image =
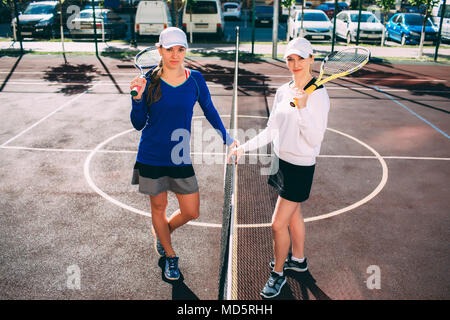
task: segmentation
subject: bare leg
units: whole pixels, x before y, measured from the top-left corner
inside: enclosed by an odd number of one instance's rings
[[[159,240],[165,251],[167,256],[176,255],[172,247],[171,243],[169,226],[165,211],[167,207],[167,192],[163,192],[155,196],[150,196],[151,207],[152,219],[152,223]]]
[[[289,225],[290,234],[292,242],[292,255],[295,257],[300,258],[304,257],[304,253],[305,231],[305,225],[301,210],[301,204],[299,203],[295,211],[290,220]]]
[[[279,196],[277,202],[272,219],[272,228],[274,243],[274,248],[275,262],[274,271],[278,272],[282,272],[284,263],[288,255],[290,245],[289,224],[293,215],[297,209],[298,203],[287,200]]]
[[[191,194],[176,194],[179,204],[179,209],[172,214],[168,221],[170,232],[172,232],[179,227],[187,223],[188,221],[196,219],[199,217],[200,203],[199,192]]]

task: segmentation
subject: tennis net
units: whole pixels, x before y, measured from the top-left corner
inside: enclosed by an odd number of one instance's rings
[[[235,197],[237,174],[236,166],[233,160],[231,164],[225,164],[224,191],[223,216],[222,221],[221,244],[221,249],[219,269],[219,289],[218,300],[228,300],[232,299],[232,293],[233,287],[232,283],[234,268],[236,262],[233,258],[233,247],[236,243],[235,223],[236,213],[236,195]],[[237,126],[238,102],[237,97],[239,54],[239,27],[236,27],[235,67],[233,90],[233,95],[230,122],[230,131],[235,139],[236,138]]]

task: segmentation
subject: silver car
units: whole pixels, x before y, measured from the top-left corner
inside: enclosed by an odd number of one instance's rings
[[[305,8],[303,16],[303,27],[302,22],[301,10],[295,10],[289,18],[288,25],[289,38],[296,38],[300,36],[312,40],[330,40],[332,35],[332,25],[329,19],[325,13],[322,10],[306,9]]]
[[[108,9],[100,9],[96,8],[95,13],[97,37],[100,38],[104,35],[105,39],[122,38],[126,37],[127,27],[126,21],[121,18],[115,13]],[[72,38],[85,38],[94,36],[94,17],[92,8],[83,10],[71,21],[70,32]]]

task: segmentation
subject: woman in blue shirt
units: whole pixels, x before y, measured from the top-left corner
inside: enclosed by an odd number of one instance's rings
[[[178,259],[171,244],[171,234],[174,230],[199,216],[199,190],[190,157],[190,137],[193,108],[197,101],[202,109],[206,118],[221,135],[224,143],[231,147],[239,145],[238,141],[233,140],[226,131],[217,111],[212,102],[210,94],[205,81],[201,73],[184,67],[184,59],[187,47],[187,41],[185,33],[178,28],[172,27],[162,31],[157,44],[161,59],[159,64],[147,73],[146,78],[136,77],[131,83],[130,88],[141,86],[138,95],[132,98],[131,122],[136,129],[142,131],[136,162],[133,175],[132,184],[139,184],[139,191],[150,196],[153,230],[156,234],[155,248],[161,256],[166,256],[165,271],[165,277],[170,280],[177,280],[180,276],[178,265]],[[167,194],[169,190],[176,194],[179,204],[179,209],[170,218],[166,217],[165,212],[167,205]],[[180,151],[180,136],[184,140],[183,147]]]

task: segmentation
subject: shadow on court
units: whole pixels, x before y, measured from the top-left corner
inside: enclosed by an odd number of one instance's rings
[[[309,292],[311,293],[316,300],[331,300],[331,298],[316,285],[316,280],[312,276],[308,270],[304,272],[298,272],[286,271],[287,279],[286,283],[282,289],[281,293],[276,297],[272,299],[263,298],[263,300],[311,300]],[[299,286],[300,288],[299,292],[301,296],[295,296],[290,286]]]
[[[16,61],[12,67],[9,73],[3,82],[0,88],[0,92],[2,92],[4,88],[13,74],[20,62],[23,56],[24,55],[19,55],[18,59]],[[4,55],[0,54],[0,57]]]
[[[161,257],[158,262],[158,265],[161,269],[161,277],[163,281],[172,285],[172,300],[199,300],[199,299],[195,293],[184,283],[184,277],[182,273],[180,271],[180,279],[176,280],[175,281],[166,279],[164,275],[165,257]]]
[[[54,67],[50,67],[46,70],[42,79],[50,82],[64,84],[63,88],[59,89],[58,93],[62,93],[66,95],[73,95],[81,93],[92,87],[92,82],[100,76],[100,73],[94,65],[90,64],[75,64],[66,63]]]
[[[224,90],[233,90],[234,72],[234,66],[226,66],[219,64],[202,64],[191,60],[188,66],[202,73],[207,81],[222,85],[224,86]],[[271,77],[267,74],[255,72],[241,67],[239,70],[239,83],[245,84],[245,88],[239,88],[239,94],[245,95],[247,96],[253,93],[263,94],[265,95],[270,94],[270,95],[275,93],[277,89],[269,87],[269,82],[271,81]]]
[[[372,63],[364,68],[355,73],[348,76],[348,77],[364,83],[370,83],[371,86],[385,86],[391,88],[400,88],[408,90],[412,95],[417,96],[430,95],[448,98],[448,86],[443,81],[435,81],[433,74],[408,70],[397,66],[387,62],[379,62],[377,63]],[[422,91],[426,88],[426,92]],[[364,77],[364,80],[359,79]]]

